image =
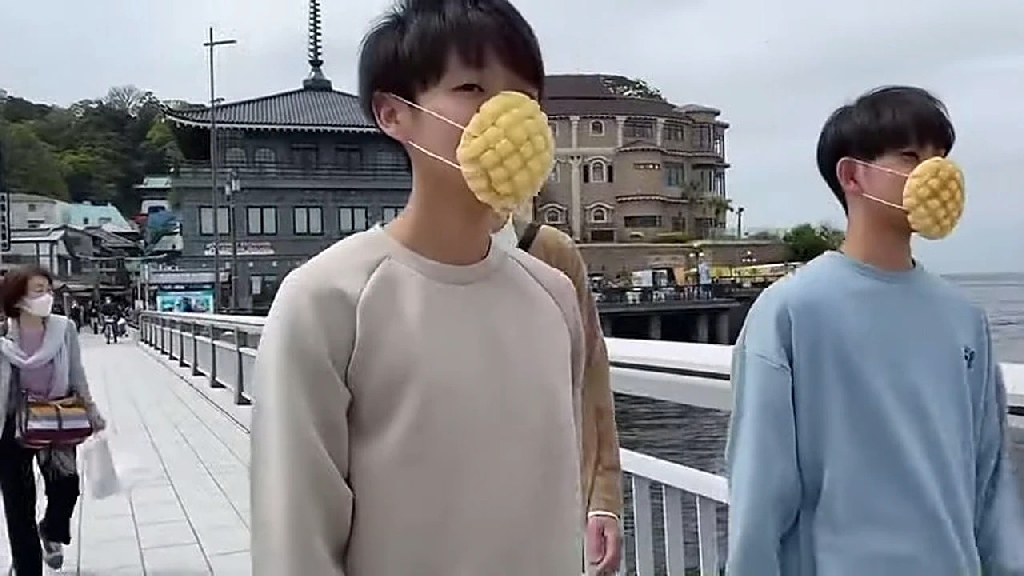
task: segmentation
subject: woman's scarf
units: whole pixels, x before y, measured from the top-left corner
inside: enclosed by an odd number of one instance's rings
[[[20,331],[17,322],[11,321],[8,327],[6,336],[0,338],[0,362],[7,365],[6,375],[11,373],[10,366],[22,370],[39,368],[52,361],[54,368],[50,391],[47,399],[55,399],[67,396],[70,392],[70,368],[65,347],[66,319],[59,316],[51,316],[45,320],[43,341],[37,351],[30,355],[26,354],[20,346]],[[77,472],[75,447],[71,446],[55,446],[39,450],[38,457],[41,471],[45,474],[69,475]],[[15,396],[21,398],[20,393]]]
[[[12,322],[6,337],[0,338],[0,357],[12,366],[21,370],[29,370],[39,368],[50,362],[54,364],[53,376],[54,380],[51,384],[49,399],[61,398],[68,395],[70,370],[65,347],[66,319],[58,316],[51,316],[45,320],[44,337],[39,349],[31,355],[25,354],[20,345],[20,328],[16,322]]]

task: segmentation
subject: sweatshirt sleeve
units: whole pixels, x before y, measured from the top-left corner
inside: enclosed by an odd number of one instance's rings
[[[354,496],[347,482],[349,470],[347,411],[352,398],[344,378],[350,356],[354,330],[354,307],[336,294],[318,294],[320,282],[301,275],[301,269],[286,277],[276,297],[263,330],[254,369],[256,399],[251,430],[251,545],[252,569],[255,576],[307,575],[344,576],[344,554],[350,534]]]
[[[1007,396],[1001,370],[995,357],[991,352],[991,337],[985,321],[987,360],[983,393],[977,456],[977,508],[976,535],[983,573],[987,576],[1024,576],[1024,511],[1012,471],[1012,462],[1007,456]]]
[[[734,400],[726,450],[729,484],[728,556],[726,573],[730,576],[780,576],[780,550],[782,537],[795,521],[801,497],[800,479],[798,469],[792,374],[789,366],[745,347],[741,340],[734,350],[732,373]]]
[[[585,262],[571,238],[551,228],[552,242],[535,242],[534,247],[542,248],[551,245],[549,261],[544,253],[538,256],[565,273],[573,283],[582,321],[585,363],[583,369],[582,399],[583,421],[583,462],[592,463],[593,469],[583,471],[593,476],[588,480],[592,483],[588,514],[621,518],[623,504],[619,447],[608,356],[598,314],[591,291]],[[542,227],[542,231],[547,231],[549,227]]]

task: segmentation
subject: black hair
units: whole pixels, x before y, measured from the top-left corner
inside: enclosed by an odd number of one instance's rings
[[[544,83],[544,66],[538,41],[531,27],[516,8],[507,0],[399,0],[364,37],[361,46],[358,68],[359,96],[363,113],[372,121],[376,122],[372,106],[373,96],[377,93],[392,93],[413,102],[425,90],[437,84],[446,72],[449,59],[454,52],[467,66],[482,67],[488,54],[492,54],[506,67],[541,91]]]
[[[848,211],[847,200],[836,173],[837,163],[845,157],[871,162],[888,153],[907,148],[934,147],[950,153],[956,140],[955,131],[946,108],[942,101],[924,89],[907,86],[885,86],[870,91],[860,96],[852,103],[843,106],[833,112],[823,127],[818,141],[816,158],[820,173],[844,209]]]

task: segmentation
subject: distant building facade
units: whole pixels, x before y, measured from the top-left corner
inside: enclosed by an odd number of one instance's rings
[[[719,236],[724,231],[729,205],[726,184],[725,134],[729,124],[721,120],[719,109],[695,105],[678,106],[664,100],[641,83],[620,76],[600,75],[555,75],[546,79],[544,106],[556,138],[556,166],[534,206],[538,220],[561,228],[579,242],[652,242],[666,235],[693,240]]]
[[[233,274],[236,309],[265,312],[285,274],[340,238],[394,218],[405,205],[411,184],[409,161],[402,147],[382,134],[361,112],[357,96],[336,90],[322,72],[319,42],[319,18],[311,15],[310,75],[299,89],[216,106],[217,184],[212,183],[210,160],[211,108],[181,105],[164,109],[187,161],[172,174],[170,183],[181,223],[182,250],[174,270],[209,270],[210,280],[217,250],[227,284],[220,292],[230,293]],[[228,295],[220,296],[220,308],[231,307]],[[231,245],[231,226],[237,241]]]
[[[17,193],[9,193],[10,202],[9,225],[12,231],[33,230],[53,227],[67,223],[70,204],[56,199],[40,195]]]

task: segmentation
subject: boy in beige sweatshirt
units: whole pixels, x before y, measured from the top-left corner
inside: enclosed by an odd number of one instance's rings
[[[492,209],[473,196],[459,171],[451,168],[461,131],[484,101],[505,90],[539,98],[545,74],[538,43],[529,25],[507,0],[404,0],[364,40],[359,64],[360,94],[365,110],[386,135],[403,144],[411,157],[414,185],[405,211],[387,227],[348,236],[291,273],[281,285],[262,334],[254,370],[256,397],[252,429],[251,493],[253,573],[257,576],[559,576],[579,574],[585,513],[580,488],[580,401],[584,354],[583,328],[572,283],[562,274],[523,252],[496,247],[490,237]]]

